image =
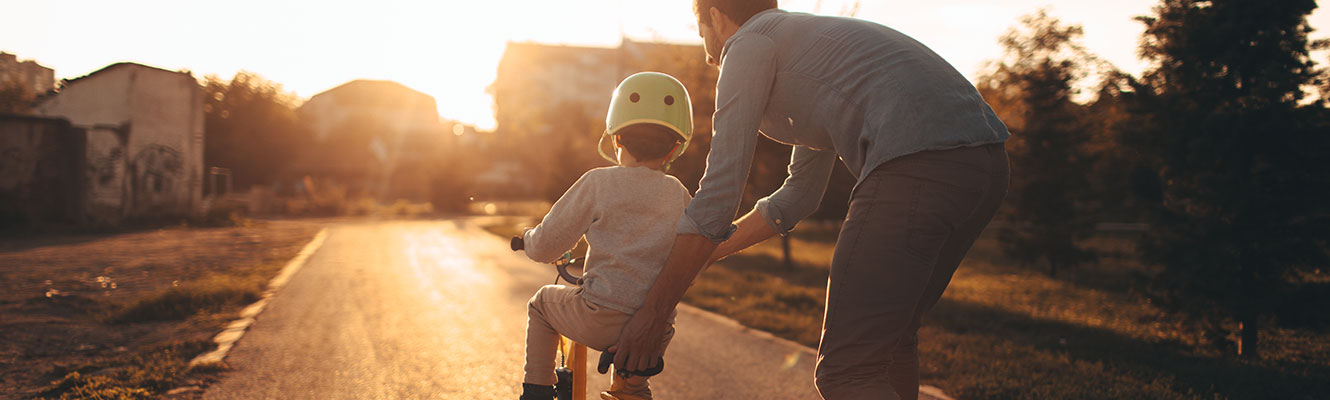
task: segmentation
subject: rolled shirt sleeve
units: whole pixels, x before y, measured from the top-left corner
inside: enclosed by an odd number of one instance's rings
[[[785,236],[800,221],[816,211],[824,194],[837,157],[833,151],[825,150],[818,150],[803,146],[795,146],[791,155],[791,161],[788,167],[789,174],[782,186],[770,195],[756,202],[755,208],[766,221],[778,234]]]
[[[676,226],[676,234],[698,234],[717,244],[726,240],[736,229],[733,223],[749,173],[755,149],[759,125],[765,110],[774,78],[774,43],[766,36],[751,34],[738,34],[730,39],[722,53],[720,73],[717,84],[716,110],[713,116],[714,131],[705,171],[696,194]]]

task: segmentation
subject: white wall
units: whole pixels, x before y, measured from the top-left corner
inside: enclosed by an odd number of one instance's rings
[[[187,215],[197,211],[202,199],[203,147],[203,93],[196,80],[188,74],[163,70],[136,64],[117,64],[82,78],[72,81],[56,95],[42,102],[37,109],[41,115],[67,117],[76,127],[128,127],[128,147],[122,151],[125,185],[128,194],[122,193],[123,202],[128,203],[129,216]],[[110,156],[114,151],[106,146],[120,146],[111,134],[90,132],[88,141],[89,175],[116,175],[116,171],[96,171],[97,158]],[[90,200],[89,206],[105,209],[114,198],[107,188],[90,187],[89,194],[98,196]]]

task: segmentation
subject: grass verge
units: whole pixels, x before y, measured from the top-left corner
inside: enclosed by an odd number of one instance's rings
[[[187,371],[190,359],[212,347],[212,343],[204,340],[176,342],[95,364],[85,365],[67,373],[61,378],[52,382],[50,386],[37,397],[41,399],[148,399],[171,389],[180,376]]]
[[[106,321],[113,323],[127,323],[161,321],[179,321],[200,313],[216,313],[231,308],[242,307],[259,300],[268,281],[281,266],[274,264],[258,267],[247,273],[234,275],[216,274],[200,279],[177,283],[169,288],[136,300],[114,312]]]
[[[259,299],[269,280],[323,227],[320,221],[273,220],[238,226],[203,228],[177,227],[99,235],[41,235],[0,245],[0,302],[0,398],[86,399],[159,398],[174,387],[205,386],[216,379],[216,370],[187,369],[187,361],[215,346],[210,340],[246,306]]]
[[[145,399],[158,397],[171,389],[189,373],[188,362],[194,357],[214,348],[208,334],[217,331],[241,308],[259,300],[268,281],[280,269],[281,264],[269,263],[260,266],[207,276],[199,279],[176,283],[170,288],[143,296],[124,305],[109,305],[110,310],[100,318],[106,323],[123,325],[165,322],[185,324],[184,329],[195,333],[196,339],[172,342],[132,352],[127,351],[76,367],[51,383],[37,398],[46,399]]]

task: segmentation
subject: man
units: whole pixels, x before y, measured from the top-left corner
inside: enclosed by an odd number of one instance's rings
[[[962,258],[996,211],[1006,193],[1008,174],[1004,143],[1010,134],[971,84],[951,66],[921,43],[888,27],[856,19],[790,13],[777,9],[775,0],[694,0],[694,9],[709,62],[719,65],[712,146],[698,191],[678,223],[674,245],[644,304],[621,332],[615,362],[624,369],[641,370],[654,364],[670,315],[699,271],[707,264],[778,234],[783,235],[817,208],[837,157],[858,178],[833,256],[815,382],[824,399],[916,398],[918,394],[917,331],[923,314],[937,302]],[[752,159],[759,130],[770,138],[794,145],[786,182],[771,195],[759,201],[754,210],[733,222]]]

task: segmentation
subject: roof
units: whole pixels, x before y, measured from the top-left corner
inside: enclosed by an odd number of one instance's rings
[[[110,70],[133,67],[150,70],[154,70],[168,73],[185,75],[192,78],[192,74],[185,72],[172,71],[160,68],[132,62],[117,62],[79,77],[63,80],[65,87],[75,82]]]
[[[383,107],[403,109],[418,109],[436,113],[436,106],[435,99],[429,95],[393,81],[360,79],[348,82],[328,90],[312,96],[307,104],[318,98],[330,96],[337,105],[345,107]]]
[[[132,62],[117,62],[79,77],[62,80],[61,88],[67,87],[80,81],[111,70],[127,68],[137,68],[152,71],[158,71],[173,74],[180,74],[193,80],[193,76],[188,72],[176,71],[172,71],[160,68]],[[59,94],[61,89],[54,89],[44,93],[38,94],[34,100],[35,102],[40,103]]]

